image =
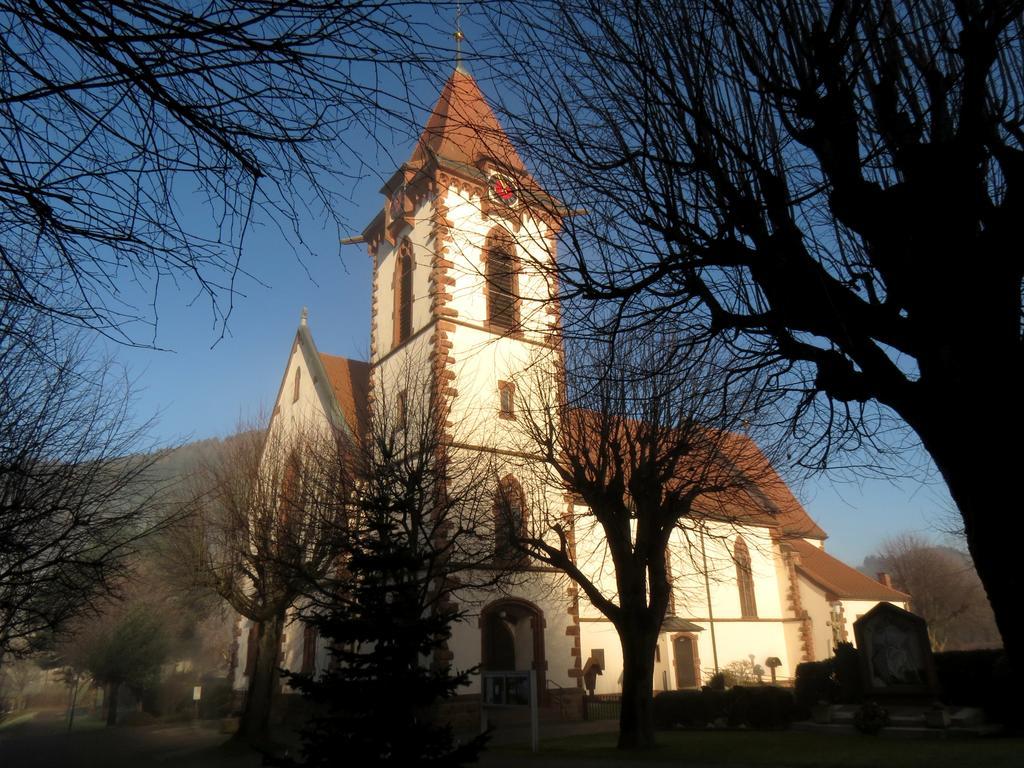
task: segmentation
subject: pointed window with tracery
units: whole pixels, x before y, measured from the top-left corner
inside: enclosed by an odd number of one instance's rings
[[[519,561],[522,555],[518,545],[518,539],[525,534],[525,517],[526,505],[522,487],[516,479],[510,476],[500,481],[495,500],[495,559],[501,563],[507,565]]]
[[[317,632],[315,627],[310,624],[303,624],[303,637],[302,650],[301,673],[305,675],[312,675],[315,670],[317,638]]]
[[[402,249],[396,268],[398,273],[395,280],[396,294],[396,332],[395,343],[400,344],[411,337],[413,325],[412,309],[413,301],[413,264],[411,254],[406,247]]]
[[[737,537],[734,547],[733,557],[736,567],[737,579],[740,602],[740,612],[742,618],[757,618],[757,612],[751,560],[748,548],[742,537]]]

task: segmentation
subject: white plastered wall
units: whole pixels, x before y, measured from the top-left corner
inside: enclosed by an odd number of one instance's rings
[[[720,670],[737,661],[748,663],[751,653],[761,667],[769,656],[779,657],[783,665],[776,671],[779,679],[791,678],[800,659],[797,626],[783,601],[787,576],[778,547],[767,528],[708,522],[702,538],[698,531],[676,531],[670,546],[676,614],[704,628],[697,635],[698,662],[705,682],[713,672],[716,653]],[[582,657],[584,663],[595,648],[605,651],[606,669],[597,679],[597,693],[620,691],[622,662],[621,647],[613,627],[582,595],[580,604]],[[605,595],[616,598],[614,567],[603,541],[603,531],[582,507],[575,507],[577,562]],[[745,621],[741,615],[735,563],[731,552],[738,535],[742,535],[750,554],[758,618]],[[670,689],[675,687],[672,633],[665,632],[660,637],[662,663],[655,668],[655,687],[660,690],[666,678]],[[712,636],[709,612],[714,614],[714,631]]]
[[[811,619],[811,628],[815,660],[825,659],[834,655],[833,629],[831,623],[833,619],[831,604],[825,591],[817,585],[798,574],[798,582],[802,608],[808,612]]]
[[[313,349],[304,350],[303,344],[297,341],[293,346],[287,362],[281,387],[271,417],[268,440],[285,440],[306,430],[328,430],[330,423],[326,408],[318,393],[317,384],[329,387],[329,382],[319,382],[314,372],[318,366],[311,366],[306,354],[317,354]],[[282,666],[287,669],[301,669],[303,646],[303,625],[295,619],[296,613],[292,608],[288,613],[288,622],[285,627],[282,650]],[[248,678],[245,674],[248,652],[248,637],[253,621],[239,616],[237,629],[238,635],[238,650],[233,685],[236,690],[244,690],[248,685]],[[299,377],[298,398],[294,397],[296,371],[300,371]],[[317,664],[323,663],[318,654]]]

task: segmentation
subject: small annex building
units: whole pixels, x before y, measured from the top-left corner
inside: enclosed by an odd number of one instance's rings
[[[362,235],[373,263],[370,361],[356,361],[319,352],[304,312],[288,356],[272,420],[328,420],[334,427],[360,433],[371,397],[387,395],[394,402],[405,402],[411,366],[421,372],[428,385],[448,398],[450,422],[465,428],[454,441],[460,451],[478,452],[508,463],[497,475],[529,488],[531,469],[509,427],[513,392],[524,371],[551,370],[550,387],[556,387],[555,371],[563,355],[556,290],[539,266],[554,258],[561,209],[531,177],[473,78],[460,68],[453,71],[411,155],[382,188],[385,204]],[[680,568],[673,574],[673,598],[656,648],[655,691],[700,687],[717,670],[778,658],[777,679],[791,680],[799,663],[829,657],[837,641],[853,641],[852,622],[882,601],[905,607],[910,597],[851,568],[825,551],[826,536],[747,436],[734,435],[760,491],[729,523],[707,522],[708,537],[700,539],[702,569]],[[471,619],[455,626],[450,647],[456,667],[535,674],[540,692],[550,700],[567,691],[619,692],[623,659],[614,628],[563,575],[534,568],[528,579],[500,591],[465,596]],[[298,621],[288,624],[280,665],[293,670],[315,670],[326,663],[326,652],[315,636]],[[240,620],[233,681],[237,691],[246,688],[248,620]],[[592,531],[575,531],[577,547],[601,548]],[[479,677],[466,694],[480,694]]]

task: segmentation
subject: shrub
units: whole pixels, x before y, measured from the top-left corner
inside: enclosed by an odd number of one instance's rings
[[[698,727],[704,725],[706,721],[704,709],[703,691],[687,690],[683,691],[661,691],[654,698],[654,714],[655,726],[660,729],[670,729],[678,727]]]
[[[746,688],[734,688],[732,692],[735,696],[733,708],[730,719],[738,725],[747,725],[752,728],[773,730],[787,728],[792,720],[795,707],[795,699],[791,690],[769,686],[758,686]]]
[[[703,723],[713,723],[722,720],[728,722],[730,715],[732,696],[731,690],[717,690],[705,689],[701,691],[703,706]]]
[[[751,688],[741,686],[737,686],[730,689],[728,693],[727,712],[728,723],[730,727],[748,726],[750,721],[751,697]]]
[[[792,719],[795,706],[792,690],[769,686],[736,687],[723,691],[706,687],[700,691],[670,691],[657,693],[654,700],[654,713],[656,728],[667,729],[679,727],[699,728],[723,719],[731,727],[750,727],[762,729],[778,729],[787,727]]]
[[[720,671],[713,674],[710,678],[706,688],[713,690],[724,691],[727,686],[726,674]]]
[[[119,715],[117,725],[125,727],[135,727],[152,725],[156,721],[156,717],[152,713],[141,711],[131,711]]]
[[[230,680],[226,678],[207,676],[202,679],[203,689],[202,698],[200,702],[199,714],[201,719],[220,719],[228,716],[231,708],[233,695]]]
[[[1010,710],[1011,684],[1004,651],[1000,649],[940,652],[933,655],[936,673],[942,694],[942,700],[949,705],[982,707],[990,719],[999,722],[1005,722]]]
[[[833,658],[821,661],[800,663],[796,668],[795,697],[797,706],[800,716],[805,717],[809,716],[811,708],[822,701],[829,703],[835,702],[837,694],[837,687],[834,677],[835,666]]]
[[[746,685],[761,684],[764,672],[763,668],[752,660],[755,658],[752,655],[749,661],[737,660],[729,663],[721,673],[724,677],[728,688],[738,685]]]
[[[976,650],[972,651],[947,651],[933,654],[936,673],[941,688],[943,701],[949,704],[965,706],[981,706],[991,698],[995,667],[999,657],[1003,655],[1002,650]]]
[[[882,730],[889,722],[889,715],[888,711],[876,702],[865,702],[854,715],[854,725],[857,730],[863,734],[872,735],[876,734]]]
[[[194,711],[194,704],[192,700],[192,693],[196,678],[192,674],[174,673],[165,677],[159,685],[148,691],[144,699],[144,710],[163,717],[172,717],[177,716],[187,718],[191,716]]]
[[[850,642],[840,642],[835,649],[834,664],[834,680],[836,684],[836,698],[839,703],[848,704],[860,703],[863,699],[863,682],[860,653]]]

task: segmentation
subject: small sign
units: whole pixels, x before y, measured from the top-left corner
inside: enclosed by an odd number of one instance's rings
[[[202,686],[193,686],[193,701],[199,701],[201,698],[202,690]]]

